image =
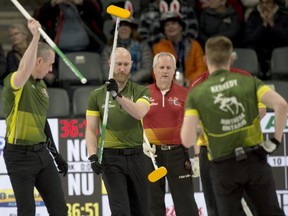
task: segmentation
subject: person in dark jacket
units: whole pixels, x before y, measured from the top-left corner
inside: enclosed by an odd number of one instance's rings
[[[241,23],[240,16],[232,6],[226,4],[227,0],[210,0],[208,7],[204,8],[200,16],[199,23],[199,36],[198,40],[201,44],[203,48],[206,41],[210,36],[220,35],[228,37],[233,43],[233,47],[237,47],[241,46],[241,40],[240,36],[241,30]]]
[[[267,73],[269,70],[270,64],[269,64],[271,57],[273,49],[284,46],[288,46],[288,14],[282,9],[277,5],[276,0],[260,0],[258,5],[250,15],[246,23],[245,37],[246,47],[252,48],[256,50],[260,64],[261,70],[263,74],[263,78],[270,77]]]
[[[6,72],[6,67],[7,67],[4,51],[1,43],[0,46],[0,80],[1,80],[0,84],[1,84],[3,79],[4,79]]]
[[[103,31],[103,22],[101,14],[102,12],[102,4],[96,0],[50,0],[42,5],[35,11],[34,16],[39,21],[46,32],[49,36],[59,47],[63,52],[86,51],[100,52],[105,44],[106,40]]]

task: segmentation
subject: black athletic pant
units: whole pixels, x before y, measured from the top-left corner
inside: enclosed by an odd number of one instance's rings
[[[212,186],[210,174],[211,164],[212,162],[208,160],[208,156],[207,147],[205,146],[201,146],[200,149],[199,159],[200,169],[200,173],[202,186],[205,200],[207,212],[208,216],[219,216],[218,212],[217,207],[215,194]],[[244,191],[243,196],[243,197],[247,204],[253,216],[257,216],[258,215],[255,208],[252,203],[250,199],[247,195],[246,191]]]
[[[207,147],[203,146],[201,146],[200,149],[199,158],[200,174],[203,191],[206,205],[207,212],[208,216],[218,216],[217,206],[216,202],[216,198],[214,192],[211,181],[210,173],[211,165],[211,161],[208,160],[207,149]]]
[[[47,208],[47,210],[50,216],[67,216],[67,208],[60,180],[59,174],[53,160],[46,147],[46,144],[39,144],[32,146],[18,146],[10,144],[6,144],[4,151],[4,158],[17,203],[17,216],[35,216],[34,186],[36,187],[42,198]]]
[[[194,198],[194,191],[192,175],[191,165],[188,153],[188,150],[181,146],[168,150],[163,150],[159,147],[157,147],[156,152],[157,158],[156,156],[157,166],[163,166],[168,170],[166,177],[167,178],[173,201],[175,210],[177,216],[198,216],[198,208]],[[153,183],[149,183],[150,192],[150,196],[151,216],[166,216],[165,197],[165,177]],[[146,157],[147,164],[149,173],[154,171],[154,167],[150,158]]]
[[[236,161],[235,158],[229,159],[219,162],[212,162],[210,171],[213,188],[215,193],[219,216],[245,216],[241,203],[241,199],[243,195],[244,189],[249,196],[259,215],[280,216],[284,216],[284,212],[279,206],[276,193],[275,185],[270,165],[267,162],[267,158],[259,155],[257,152],[252,152],[248,154],[248,158],[241,161]]]
[[[149,216],[148,181],[146,173],[145,161],[143,150],[141,147],[136,149],[104,149],[103,154],[103,159],[102,163],[104,167],[103,174],[102,176],[107,190],[110,208],[113,216]]]

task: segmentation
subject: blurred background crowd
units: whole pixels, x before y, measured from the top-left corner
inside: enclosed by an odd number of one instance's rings
[[[129,0],[49,0],[45,2],[38,0],[19,1],[29,12],[35,18],[41,23],[43,29],[84,75],[88,80],[88,85],[96,86],[101,84],[107,80],[109,72],[109,59],[113,41],[115,25],[115,18],[106,13],[106,8],[111,4],[128,9],[131,13],[131,18],[120,21],[119,34],[117,44],[130,50],[133,61],[133,65],[131,73],[131,80],[144,85],[153,82],[152,67],[153,56],[162,51],[170,52],[177,58],[177,69],[174,80],[187,88],[199,75],[207,70],[202,60],[204,53],[204,44],[209,37],[216,35],[223,35],[229,37],[233,42],[236,56],[235,67],[247,70],[262,80],[271,80],[275,79],[288,80],[288,68],[273,70],[278,67],[288,63],[288,0]],[[0,16],[1,20],[0,27],[1,58],[0,63],[0,85],[6,75],[16,70],[23,54],[29,43],[31,36],[26,26],[26,20],[9,0],[1,3]],[[51,73],[44,79],[49,87],[65,88],[71,93],[81,84],[78,78],[74,76],[58,55],[52,74]],[[280,58],[273,63],[274,54]]]

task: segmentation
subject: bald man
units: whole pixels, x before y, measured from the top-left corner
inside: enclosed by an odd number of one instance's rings
[[[86,141],[89,157],[93,171],[98,175],[101,173],[108,193],[109,203],[112,215],[131,215],[144,216],[149,215],[148,194],[148,184],[145,166],[145,158],[142,147],[143,141],[143,128],[140,120],[146,115],[150,108],[150,101],[149,103],[150,93],[148,88],[134,83],[129,80],[132,63],[131,55],[127,49],[123,48],[117,48],[115,52],[115,63],[113,71],[113,78],[109,80],[106,84],[92,91],[88,99],[88,107],[86,113],[87,126],[86,129]],[[95,132],[99,127],[102,121],[104,113],[105,96],[107,91],[110,91],[109,104],[109,113],[105,135],[103,155],[103,159],[101,165],[98,161],[97,151],[98,149],[98,140]]]

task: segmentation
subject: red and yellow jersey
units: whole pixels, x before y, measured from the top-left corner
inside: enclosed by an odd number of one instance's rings
[[[185,102],[188,91],[187,89],[177,84],[172,83],[170,90],[163,92],[154,84],[149,85],[150,95],[151,95],[150,102],[150,110],[146,115],[143,120],[143,126],[145,130],[147,137],[152,144],[181,144],[180,132],[183,120]]]

